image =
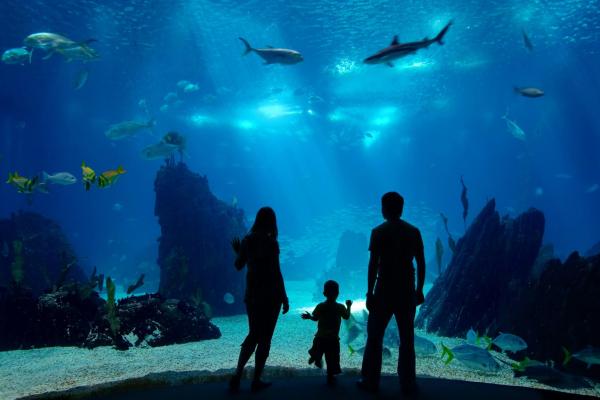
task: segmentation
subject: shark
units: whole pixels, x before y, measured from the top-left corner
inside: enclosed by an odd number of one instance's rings
[[[426,37],[420,41],[401,43],[397,35],[393,39],[389,46],[376,52],[362,61],[366,64],[385,64],[390,67],[394,67],[393,61],[398,59],[415,53],[421,49],[427,48],[435,43],[442,45],[444,44],[443,39],[453,22],[449,21],[443,29],[432,39]]]

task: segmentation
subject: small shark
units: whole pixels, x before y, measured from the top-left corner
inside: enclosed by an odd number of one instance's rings
[[[259,56],[265,61],[264,65],[271,64],[280,64],[289,65],[296,64],[303,61],[301,53],[295,50],[280,48],[275,48],[268,46],[265,48],[253,48],[248,41],[241,37],[239,39],[245,46],[245,51],[242,55],[246,55],[251,52],[255,52]]]
[[[429,40],[426,36],[423,40],[414,42],[400,43],[397,34],[393,39],[389,46],[366,58],[363,62],[366,64],[385,64],[392,68],[394,65],[392,61],[415,53],[420,49],[426,48],[435,43],[442,45],[444,44],[443,39],[448,30],[452,24],[450,20],[445,27],[441,30],[435,38]]]

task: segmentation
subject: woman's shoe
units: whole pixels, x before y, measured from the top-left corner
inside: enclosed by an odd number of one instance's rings
[[[251,391],[255,393],[267,388],[271,386],[272,384],[271,382],[267,382],[260,380],[256,380],[258,381],[253,381],[251,385]]]
[[[229,382],[229,390],[232,392],[238,392],[240,388],[241,378],[239,375],[233,375]]]

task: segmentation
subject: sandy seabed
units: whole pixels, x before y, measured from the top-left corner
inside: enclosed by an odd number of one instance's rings
[[[88,388],[108,387],[128,381],[146,377],[146,381],[169,381],[168,376],[179,375],[178,382],[202,381],[204,376],[208,379],[220,379],[235,366],[240,345],[247,331],[247,318],[243,315],[230,317],[216,318],[212,321],[221,329],[222,335],[221,339],[152,348],[133,348],[127,351],[117,351],[110,347],[102,347],[91,350],[72,347],[58,347],[0,352],[0,399],[7,400],[28,396],[77,389],[82,393]],[[322,374],[324,372],[314,368],[309,369],[307,351],[310,346],[316,326],[314,322],[302,320],[299,315],[305,309],[297,308],[280,317],[272,344],[268,374],[277,375],[277,370],[284,371],[286,375]],[[510,368],[504,364],[498,373],[488,374],[471,370],[454,361],[446,366],[438,355],[417,358],[417,373],[424,376],[508,385],[555,389],[524,378],[514,378]],[[341,364],[347,373],[356,374],[363,358],[357,354],[351,355],[342,344]],[[449,347],[461,343],[460,339],[438,337],[417,332],[421,336],[429,338],[439,347],[440,341]],[[391,349],[392,357],[384,360],[384,373],[395,374],[398,349]],[[301,304],[311,304],[308,287],[302,284]],[[593,389],[578,389],[570,392],[600,397],[600,392]],[[501,354],[495,354],[499,359],[509,360]]]

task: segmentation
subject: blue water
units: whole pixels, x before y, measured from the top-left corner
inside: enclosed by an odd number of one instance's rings
[[[278,213],[280,232],[292,243],[313,228],[330,229],[329,235],[337,237],[347,209],[354,218],[370,207],[377,207],[381,193],[395,189],[405,196],[407,206],[427,210],[421,214],[407,212],[407,218],[424,228],[430,258],[435,236],[444,234],[437,213],[448,215],[452,232],[463,233],[460,176],[469,188],[470,220],[489,198],[496,197],[500,212],[515,215],[533,206],[542,210],[547,219],[545,242],[554,244],[558,255],[590,248],[600,237],[600,159],[600,9],[598,1],[351,1],[229,1],[2,1],[0,5],[0,50],[20,46],[27,35],[37,32],[56,32],[75,40],[93,38],[101,59],[87,63],[66,61],[58,54],[44,61],[42,52],[35,52],[31,65],[0,65],[0,177],[16,170],[26,176],[47,172],[69,171],[79,178],[82,160],[99,171],[123,165],[127,172],[111,189],[85,191],[81,184],[53,188],[50,194],[35,194],[31,201],[8,184],[0,184],[0,217],[21,209],[37,211],[60,222],[84,265],[115,271],[134,268],[141,261],[154,263],[159,226],[154,215],[153,180],[161,162],[141,159],[140,151],[172,129],[188,137],[187,166],[208,177],[212,191],[226,202],[237,200],[250,219],[261,205],[271,205]],[[362,65],[363,58],[388,45],[396,33],[403,42],[434,36],[451,18],[454,22],[442,46],[435,45],[397,62],[395,67]],[[268,45],[301,50],[305,61],[294,66],[264,65],[254,53],[242,58],[241,35],[257,47]],[[126,120],[155,118],[154,132],[142,132],[131,140],[111,141],[103,135],[110,125]],[[534,86],[545,90],[545,97],[531,99],[514,94],[512,86]],[[525,142],[512,137],[502,116],[506,115],[526,132]],[[85,67],[90,77],[81,90],[73,90],[73,79]],[[161,112],[167,93],[176,92],[181,104]],[[176,86],[183,79],[198,84],[198,92],[184,93]],[[534,45],[533,53],[524,48],[520,30],[525,29]],[[145,99],[148,113],[138,104]],[[368,222],[360,227],[368,235]]]

